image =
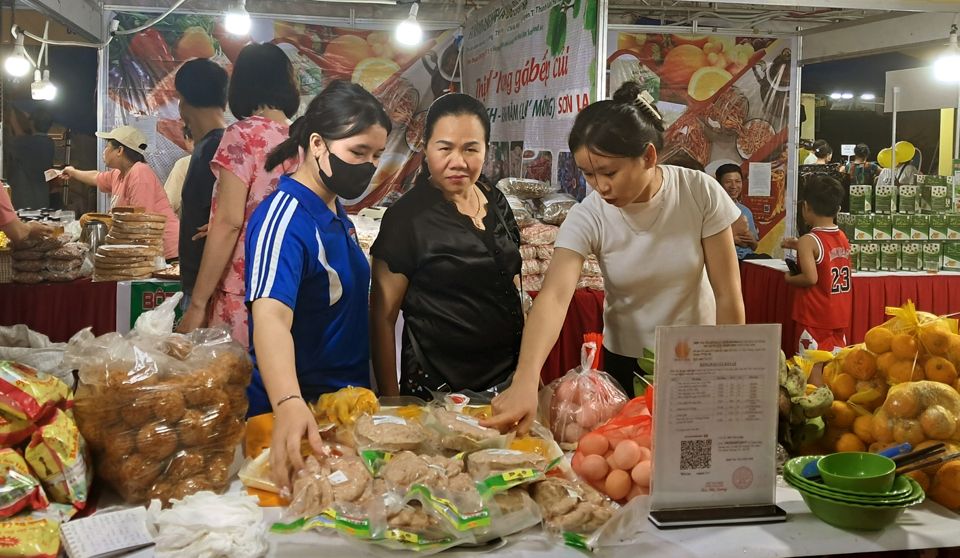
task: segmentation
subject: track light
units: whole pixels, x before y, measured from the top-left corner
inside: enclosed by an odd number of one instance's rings
[[[851,99],[855,96],[853,94],[849,92],[846,92],[841,95],[841,97],[842,99],[847,100]]]
[[[936,61],[934,66],[936,78],[941,81],[948,82],[956,82],[960,81],[960,47],[958,47],[957,26],[952,24],[949,39],[949,44],[944,52]]]
[[[249,34],[251,23],[250,17],[245,8],[245,0],[238,0],[231,5],[226,15],[224,25],[227,31],[232,34],[241,36]]]
[[[20,77],[26,75],[29,70],[31,63],[26,54],[24,46],[24,37],[21,33],[16,38],[16,44],[12,55],[7,58],[5,62],[5,69],[11,76]]]
[[[416,45],[420,43],[422,36],[422,30],[416,18],[418,13],[419,4],[415,3],[411,5],[409,17],[398,25],[396,32],[396,38],[399,43],[406,45]]]

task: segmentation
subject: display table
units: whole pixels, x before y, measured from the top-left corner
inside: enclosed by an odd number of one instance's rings
[[[603,324],[604,292],[590,289],[579,289],[575,292],[558,339],[543,366],[541,372],[542,381],[547,384],[553,380],[562,376],[569,370],[580,366],[581,352],[584,335],[590,333],[603,333]],[[538,292],[528,293],[535,299]]]
[[[145,281],[93,282],[89,279],[81,279],[68,283],[8,284],[0,285],[0,327],[24,324],[34,331],[47,335],[52,342],[67,342],[74,334],[90,326],[94,335],[98,336],[117,331],[123,333],[128,332],[135,317],[162,302],[164,293],[168,294],[179,290],[179,282],[149,280]]]
[[[885,311],[887,307],[899,307],[911,299],[918,309],[940,315],[960,313],[960,275],[944,272],[935,274],[921,273],[879,273],[854,273],[852,283],[853,303],[852,307],[851,326],[847,334],[847,342],[851,344],[860,343],[869,329],[888,320]],[[786,284],[784,274],[788,269],[782,260],[749,260],[742,263],[741,280],[745,309],[746,323],[780,323],[782,327],[782,348],[789,357],[796,352],[794,323],[791,317],[794,297],[797,289]]]
[[[636,556],[674,558],[710,556],[737,556],[741,558],[761,558],[799,556],[814,556],[955,547],[960,545],[960,517],[930,500],[905,512],[896,524],[880,532],[857,532],[840,530],[823,523],[811,513],[797,492],[778,479],[777,504],[788,513],[787,522],[777,524],[697,528],[661,531],[645,520],[640,527],[641,532],[629,545],[602,549],[600,556],[632,558]],[[361,557],[370,555],[334,535],[310,531],[289,535],[267,534],[270,547],[267,556],[278,558],[313,556]],[[539,526],[506,538],[502,548],[484,550],[494,555],[516,558],[556,557],[583,558],[584,554],[571,548],[560,547],[548,541]],[[478,556],[477,551],[459,550],[455,548],[438,555],[454,557]],[[264,516],[269,525],[281,514],[281,508],[264,508]],[[129,555],[137,558],[153,556],[153,548]],[[101,510],[117,503],[116,496],[101,502]],[[238,480],[231,486],[230,493],[242,490]]]

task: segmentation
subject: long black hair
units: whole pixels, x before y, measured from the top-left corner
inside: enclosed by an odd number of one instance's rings
[[[475,116],[480,120],[480,124],[483,128],[483,147],[490,143],[490,118],[487,114],[487,108],[476,98],[464,93],[449,93],[433,102],[427,112],[427,118],[423,125],[423,145],[425,150],[433,135],[433,131],[442,117],[447,116]],[[427,166],[427,158],[424,156],[420,174],[424,176],[430,176],[430,170]]]
[[[602,101],[589,105],[577,115],[568,139],[568,145],[572,154],[582,148],[605,156],[637,158],[643,155],[648,144],[652,144],[660,152],[663,147],[663,120],[655,105],[642,100],[641,95],[644,90],[637,82],[629,81],[622,84],[611,100]]]
[[[373,95],[359,85],[336,79],[311,101],[305,113],[289,127],[289,138],[272,150],[266,160],[265,167],[269,172],[289,159],[298,157],[301,149],[309,150],[310,135],[317,133],[326,140],[337,140],[351,137],[360,133],[372,126],[380,125],[390,134],[392,125],[381,104]]]
[[[299,80],[291,62],[281,48],[271,43],[253,43],[244,47],[238,55],[229,84],[228,102],[231,113],[240,120],[248,118],[261,106],[281,110],[289,119],[296,115],[300,107]]]

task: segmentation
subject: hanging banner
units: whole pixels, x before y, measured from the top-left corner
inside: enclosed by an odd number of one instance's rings
[[[788,165],[790,133],[793,128],[791,112],[796,92],[790,85],[796,82],[796,51],[794,39],[642,33],[610,33],[608,48],[609,90],[611,96],[624,81],[633,80],[645,85],[657,101],[666,121],[665,144],[660,161],[669,164],[700,164],[711,177],[720,165],[731,163],[741,167],[744,179],[740,202],[751,210],[758,228],[760,241],[757,251],[777,256],[782,254],[779,244],[787,229],[787,200],[793,199],[795,162]]]
[[[465,92],[486,103],[491,123],[491,139],[484,173],[492,182],[508,176],[548,181],[581,200],[586,195],[586,185],[567,147],[567,137],[576,114],[594,100],[598,33],[596,0],[512,0],[491,3],[464,23],[463,84]]]
[[[102,130],[137,122],[156,122],[155,145],[150,145],[146,155],[147,162],[163,182],[178,159],[187,155],[174,82],[176,72],[184,62],[197,57],[212,58],[230,73],[241,49],[252,40],[277,44],[290,59],[299,78],[302,112],[312,98],[335,78],[358,83],[380,99],[393,123],[386,151],[368,190],[356,200],[344,200],[345,208],[353,214],[364,208],[394,200],[411,184],[422,157],[419,153],[420,137],[426,110],[435,98],[452,89],[459,90],[459,35],[453,31],[424,33],[424,41],[413,48],[396,43],[392,31],[351,29],[277,21],[257,20],[250,37],[237,38],[224,31],[219,17],[192,14],[172,14],[152,28],[131,36],[117,36],[110,44],[108,95]],[[121,29],[135,28],[151,19],[152,15],[122,13],[117,15]],[[235,121],[228,112],[228,122]]]

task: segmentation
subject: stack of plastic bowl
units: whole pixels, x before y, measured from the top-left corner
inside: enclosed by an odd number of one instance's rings
[[[792,459],[784,465],[782,473],[784,480],[798,491],[814,515],[830,525],[843,529],[860,530],[881,530],[895,523],[905,509],[923,502],[925,495],[919,484],[910,477],[895,475],[896,464],[890,458],[868,453],[851,452],[822,456],[809,456]],[[811,481],[800,476],[804,466],[818,458],[817,466],[823,482]]]

